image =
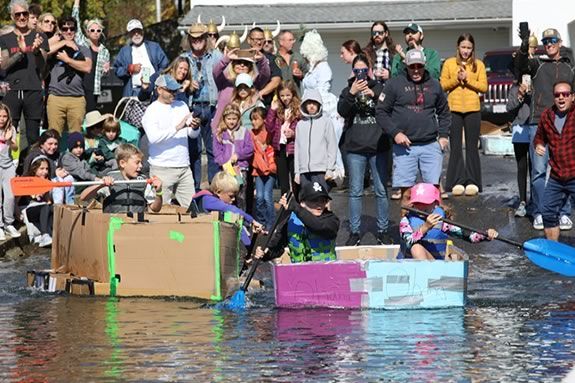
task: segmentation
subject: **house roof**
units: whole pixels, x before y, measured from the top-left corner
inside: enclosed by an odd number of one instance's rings
[[[231,28],[246,25],[250,25],[255,21],[260,25],[274,26],[278,19],[284,27],[296,27],[304,23],[308,28],[331,29],[362,27],[369,25],[376,20],[385,20],[391,27],[403,25],[414,20],[422,25],[444,25],[456,23],[476,23],[490,25],[491,22],[503,21],[508,22],[512,20],[512,0],[431,0],[405,1],[357,2],[313,2],[302,4],[289,3],[270,5],[195,5],[188,14],[181,19],[180,24],[186,26],[195,23],[199,14],[204,23],[212,19],[217,23],[221,20],[221,15],[225,16],[227,25]]]

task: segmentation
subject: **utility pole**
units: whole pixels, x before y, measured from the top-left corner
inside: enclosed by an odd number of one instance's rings
[[[161,13],[162,15],[161,8],[161,0],[156,0],[156,22],[161,22]]]

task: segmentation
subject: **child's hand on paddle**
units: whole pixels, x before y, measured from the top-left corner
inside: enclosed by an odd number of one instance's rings
[[[279,205],[283,207],[284,209],[288,209],[288,205],[287,194],[283,194],[279,201]]]
[[[265,231],[263,225],[255,221],[253,221],[252,224],[253,232],[256,233],[264,233]]]
[[[498,233],[495,229],[491,229],[491,228],[487,230],[488,239],[491,240],[492,240],[498,237]]]
[[[112,186],[114,184],[114,180],[113,178],[109,176],[106,176],[102,178],[103,185],[108,186]]]
[[[429,229],[433,228],[434,227],[441,222],[442,218],[441,215],[434,213],[428,216],[426,220],[426,223]]]
[[[264,251],[261,247],[262,246],[258,246],[255,250],[255,252],[253,256],[256,259],[261,259],[265,256],[265,252]]]

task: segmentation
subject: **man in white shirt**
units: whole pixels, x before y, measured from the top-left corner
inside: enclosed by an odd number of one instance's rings
[[[181,88],[180,84],[169,75],[160,75],[155,82],[158,98],[147,108],[142,120],[143,127],[149,140],[149,150],[150,176],[156,176],[163,181],[163,204],[169,204],[174,195],[181,206],[188,207],[195,193],[193,173],[190,168],[190,163],[188,151],[188,138],[197,138],[200,132],[199,125],[200,121],[190,113],[187,104],[181,101],[175,100],[175,94]]]

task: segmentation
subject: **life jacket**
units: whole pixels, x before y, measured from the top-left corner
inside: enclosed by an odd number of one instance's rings
[[[427,232],[426,234],[419,243],[431,253],[436,259],[443,259],[445,255],[448,237],[447,233],[446,233],[441,230],[443,222],[440,223]],[[418,230],[426,220],[415,214],[409,214],[408,217],[410,225],[414,232]],[[433,213],[441,215],[441,217],[445,218],[446,213],[440,206],[436,206]]]
[[[206,211],[203,205],[203,197],[207,195],[209,195],[214,196],[212,195],[214,194],[207,190],[201,190],[192,196],[192,203],[195,203],[195,208],[197,208],[197,213],[208,213],[210,212]]]
[[[329,261],[336,260],[335,245],[335,240],[329,240],[319,237],[308,231],[302,221],[298,218],[296,214],[292,212],[288,221],[288,245],[290,252],[290,256],[292,263],[296,263],[312,261]]]
[[[141,213],[146,211],[148,203],[145,197],[146,183],[137,184],[116,184],[109,187],[110,195],[103,200],[103,213]],[[109,176],[118,181],[124,179],[120,171],[113,171],[108,173]],[[140,176],[139,175],[136,179],[146,179]]]

